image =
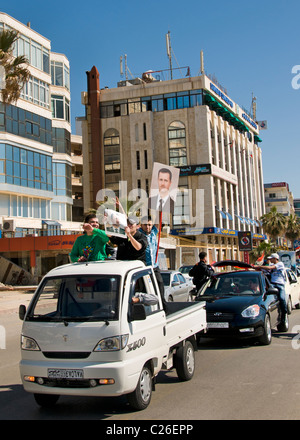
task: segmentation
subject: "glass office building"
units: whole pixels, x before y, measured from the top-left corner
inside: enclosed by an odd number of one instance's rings
[[[72,219],[71,148],[70,101],[70,71],[69,62],[65,55],[55,53],[51,51],[51,41],[31,29],[30,24],[25,25],[4,13],[0,13],[0,31],[4,29],[14,29],[19,33],[14,48],[14,56],[25,55],[29,63],[30,79],[25,85],[17,102],[8,105],[0,101],[0,221],[3,230],[7,236],[45,233],[45,220],[50,225],[56,223],[56,234],[64,230]]]

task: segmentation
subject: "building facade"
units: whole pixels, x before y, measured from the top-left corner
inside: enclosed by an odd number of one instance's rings
[[[295,213],[294,200],[292,192],[289,189],[288,183],[284,182],[274,182],[272,183],[268,183],[264,184],[265,197],[266,213],[270,211],[273,206],[275,206],[278,212],[286,216],[288,216]]]
[[[15,44],[14,55],[25,55],[29,62],[30,79],[25,85],[17,102],[10,105],[0,102],[0,221],[2,232],[7,236],[21,236],[41,233],[52,235],[77,227],[73,224],[70,228],[72,217],[72,185],[71,180],[72,168],[71,145],[70,104],[70,66],[66,55],[51,52],[51,41],[31,29],[30,24],[25,25],[4,13],[0,13],[0,31],[4,29],[15,29],[18,33],[18,39]]]
[[[170,224],[171,234],[178,239],[178,248],[182,248],[176,259],[176,265],[194,262],[200,248],[208,252],[210,261],[241,257],[238,248],[238,231],[252,231],[254,240],[265,239],[259,219],[265,212],[262,159],[258,126],[255,121],[218,86],[205,75],[197,77],[163,81],[147,77],[146,81],[140,78],[130,81],[122,81],[113,89],[100,89],[98,70],[94,67],[87,74],[88,91],[82,93],[82,101],[86,109],[86,117],[83,124],[84,184],[84,198],[85,210],[97,206],[96,200],[99,189],[108,187],[118,195],[120,181],[126,182],[128,193],[133,189],[143,189],[148,195],[151,183],[153,164],[157,162],[180,168],[179,188],[173,217]]]
[[[38,281],[46,273],[55,266],[68,262],[68,254],[76,237],[75,232],[81,233],[81,223],[72,221],[72,174],[77,175],[76,155],[71,153],[70,94],[70,68],[68,59],[65,55],[52,52],[50,40],[31,29],[30,24],[25,25],[4,13],[0,12],[0,30],[12,29],[18,31],[18,38],[14,47],[14,56],[25,55],[29,63],[30,78],[23,88],[19,100],[9,105],[0,101],[0,248],[1,267],[0,282],[25,285],[30,280]],[[80,140],[75,136],[74,147],[75,151]]]

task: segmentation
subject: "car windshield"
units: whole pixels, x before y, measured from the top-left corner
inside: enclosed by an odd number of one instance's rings
[[[249,295],[261,295],[261,290],[259,278],[256,274],[251,274],[251,271],[246,273],[234,273],[222,274],[212,277],[209,282],[204,285],[200,292],[200,295],[209,295],[213,296],[228,295],[232,296]]]
[[[163,283],[165,286],[169,286],[170,284],[170,275],[171,277],[170,273],[165,273],[161,272],[162,277],[163,281]]]
[[[111,274],[106,276],[99,276],[47,278],[40,287],[29,310],[27,320],[54,321],[73,321],[100,320],[109,321],[118,319],[119,288],[120,284],[120,278]]]

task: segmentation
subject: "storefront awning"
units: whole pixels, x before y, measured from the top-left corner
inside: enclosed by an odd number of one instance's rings
[[[261,138],[259,136],[255,135],[254,134],[254,139],[255,143],[260,142],[262,142]]]
[[[226,120],[230,123],[235,126],[235,128],[239,130],[244,132],[245,131],[249,132],[249,128],[227,108],[220,102],[215,98],[207,92],[205,94],[205,99],[208,106],[215,111]]]

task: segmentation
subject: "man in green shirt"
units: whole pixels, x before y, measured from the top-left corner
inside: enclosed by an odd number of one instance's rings
[[[72,262],[77,262],[94,261],[103,260],[107,257],[105,248],[109,238],[105,232],[105,231],[99,229],[99,223],[97,218],[95,214],[90,214],[86,216],[83,224],[84,234],[78,237],[75,242],[73,246],[72,250],[70,254],[70,258]]]

